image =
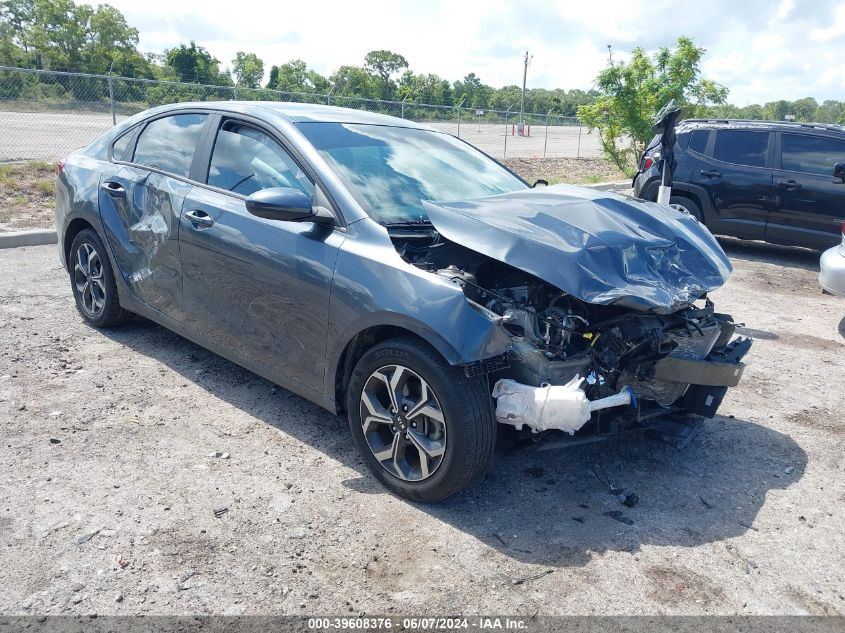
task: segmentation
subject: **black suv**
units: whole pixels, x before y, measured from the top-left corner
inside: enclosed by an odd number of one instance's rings
[[[839,177],[845,167],[845,151],[845,126],[761,121],[688,119],[677,125],[676,163],[670,204],[683,207],[705,224],[713,233],[818,249],[828,248],[841,241],[841,229],[845,216],[845,180],[833,176],[835,166]],[[639,170],[633,182],[635,196],[652,201],[656,200],[660,181],[658,166],[660,147],[656,136],[640,159]]]

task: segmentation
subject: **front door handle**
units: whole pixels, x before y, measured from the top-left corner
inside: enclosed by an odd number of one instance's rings
[[[784,181],[779,181],[776,183],[778,187],[784,189],[788,191],[793,191],[801,188],[802,186],[801,184],[792,179]]]
[[[699,173],[704,177],[709,178],[721,177],[721,172],[714,170],[703,170]]]
[[[210,227],[214,224],[214,220],[205,211],[199,210],[191,210],[185,213],[185,217],[190,221],[194,228],[206,228]]]
[[[101,189],[110,195],[114,197],[125,197],[126,193],[124,186],[117,182],[113,181],[106,181],[101,184]]]

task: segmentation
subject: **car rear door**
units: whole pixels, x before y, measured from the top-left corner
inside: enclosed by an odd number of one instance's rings
[[[775,193],[775,204],[766,229],[766,240],[774,242],[798,245],[824,250],[840,242],[842,224],[845,219],[845,185],[832,177],[834,163],[845,162],[845,141],[820,134],[796,132],[779,132],[774,175]]]
[[[750,239],[763,239],[772,201],[772,160],[773,148],[769,131],[723,128],[715,130],[715,139],[711,138],[706,155],[700,154],[690,177],[690,182],[704,189],[708,194],[713,211],[712,217],[706,219],[710,230]]]
[[[108,241],[122,277],[138,299],[173,319],[182,320],[182,280],[178,241],[179,219],[183,203],[192,187],[189,181],[196,149],[204,133],[209,114],[199,112],[188,112],[161,116],[150,120],[133,132],[129,142],[121,136],[112,148],[113,161],[100,178],[99,208]]]
[[[313,389],[322,390],[324,374],[330,292],[337,253],[345,235],[344,231],[307,222],[282,222],[256,217],[246,210],[245,197],[258,190],[273,187],[293,187],[310,196],[319,195],[315,183],[272,131],[256,122],[232,117],[218,116],[204,152],[208,187],[196,186],[185,202],[179,236],[184,285],[184,301],[189,327],[214,342]]]

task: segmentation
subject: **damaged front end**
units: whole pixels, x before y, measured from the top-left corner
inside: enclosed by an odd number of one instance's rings
[[[468,301],[500,323],[512,340],[509,355],[466,369],[477,372],[480,366],[490,377],[498,422],[533,432],[557,431],[607,434],[644,426],[664,416],[714,416],[728,389],[740,381],[751,339],[734,338],[735,327],[731,316],[716,312],[706,293],[725,283],[731,265],[710,233],[691,218],[673,210],[609,194],[596,195],[572,188],[549,188],[539,192],[520,192],[481,200],[425,204],[432,224],[391,228],[390,233],[398,252],[409,262],[462,287]]]

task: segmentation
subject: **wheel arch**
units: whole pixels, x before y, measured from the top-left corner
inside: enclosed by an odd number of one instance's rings
[[[424,326],[418,327],[408,323],[388,323],[370,325],[361,329],[351,337],[331,364],[326,376],[330,379],[329,393],[333,395],[338,413],[345,410],[345,396],[353,369],[365,352],[381,342],[394,338],[404,337],[416,339],[432,348],[448,363],[452,365],[460,364],[462,360],[458,352],[444,339]]]
[[[71,221],[65,231],[62,246],[62,252],[63,258],[66,268],[70,269],[70,249],[76,236],[82,231],[86,229],[90,229],[97,232],[95,227],[84,218],[78,217]]]

